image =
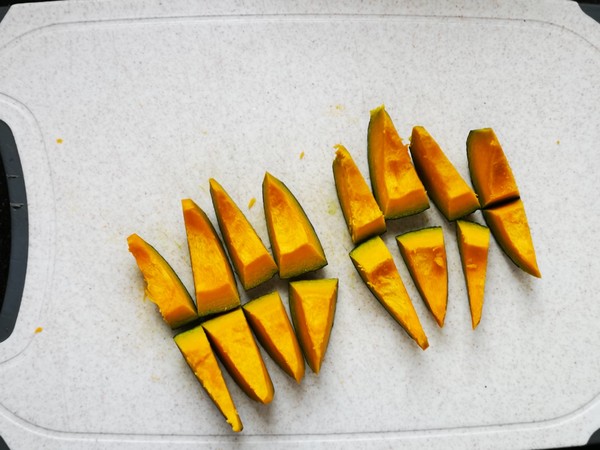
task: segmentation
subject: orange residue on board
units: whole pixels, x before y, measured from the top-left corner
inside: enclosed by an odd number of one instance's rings
[[[248,207],[249,209],[253,207],[256,202],[256,198],[252,197],[254,198],[251,198],[248,204]]]
[[[339,104],[338,103],[335,107],[336,110],[341,111],[345,109],[343,105]]]
[[[63,139],[61,138],[57,138],[56,141],[57,144],[61,144],[63,143]]]
[[[36,334],[41,333],[43,330],[43,328],[41,327],[37,327],[34,332]]]
[[[303,150],[299,155],[299,159],[301,159],[302,161],[303,157],[304,159],[305,153]]]

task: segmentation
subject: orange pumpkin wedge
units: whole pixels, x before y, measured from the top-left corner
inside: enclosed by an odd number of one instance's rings
[[[358,243],[370,237],[384,233],[386,229],[385,219],[366,182],[347,149],[341,145],[336,145],[336,154],[333,164],[333,171],[336,189],[341,208],[353,242]]]
[[[243,306],[247,320],[259,341],[272,358],[285,372],[299,383],[303,378],[305,371],[304,361],[299,344],[278,292],[275,291],[250,301]]]
[[[371,111],[371,115],[368,130],[368,158],[370,177],[374,195],[386,219],[393,219],[419,213],[429,208],[429,203],[425,189],[417,174],[409,156],[408,147],[404,145],[390,118],[383,105]]]
[[[290,310],[295,330],[306,361],[315,374],[319,373],[326,353],[334,320],[337,299],[338,285],[338,279],[315,279],[289,282],[289,300]]]
[[[406,264],[420,294],[439,326],[443,327],[447,307],[448,289],[447,261],[442,227],[432,227],[406,233],[396,237],[400,252]]]
[[[253,288],[272,278],[278,269],[273,259],[253,227],[239,208],[228,194],[218,182],[211,178],[209,182],[210,186],[210,192],[218,223],[225,244],[235,269],[245,290]]]
[[[195,288],[198,315],[202,317],[230,310],[240,305],[240,299],[235,279],[231,267],[219,238],[212,224],[204,211],[190,199],[183,199],[182,205]]]
[[[457,238],[463,271],[467,287],[473,330],[477,327],[480,322],[483,308],[485,284],[487,265],[487,260],[490,238],[490,230],[486,227],[473,222],[459,220],[456,222],[457,230]]]
[[[537,262],[530,230],[522,201],[520,199],[489,209],[484,209],[483,214],[487,224],[499,245],[503,250],[516,265],[526,272],[536,277],[541,278],[541,274]]]
[[[410,146],[410,150],[415,168],[430,197],[448,221],[452,221],[471,213],[479,208],[479,204],[476,194],[467,184],[436,142],[423,126],[415,126],[412,131]]]
[[[129,250],[134,257],[146,283],[146,295],[152,302],[156,304],[165,322],[173,329],[195,320],[198,316],[193,300],[177,275],[165,259],[148,243],[136,234],[132,234],[127,239]]]
[[[243,426],[214,354],[203,329],[200,325],[197,327],[174,336],[174,340],[189,366],[202,386],[213,402],[226,419],[231,426],[234,432],[242,432]]]
[[[429,346],[428,341],[417,314],[406,290],[390,252],[381,238],[377,236],[363,243],[350,252],[350,257],[362,279],[376,298],[419,346],[424,350]]]
[[[202,325],[215,351],[232,377],[240,387],[250,398],[264,404],[270,403],[274,395],[274,390],[272,382],[250,328],[242,310],[239,308],[205,322]]]
[[[279,269],[280,278],[285,279],[290,278],[319,269],[327,264],[327,260],[319,239],[313,227],[300,204],[285,184],[271,174],[266,173],[263,182],[263,200],[269,238],[275,259]]]
[[[502,202],[519,199],[519,192],[512,171],[504,152],[492,128],[483,129],[473,130],[469,133],[467,140],[467,154],[470,174],[473,186],[478,196],[482,208],[486,208]]]

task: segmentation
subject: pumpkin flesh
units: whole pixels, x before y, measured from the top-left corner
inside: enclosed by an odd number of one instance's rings
[[[333,170],[336,189],[341,208],[352,239],[355,244],[375,235],[381,234],[386,231],[386,225],[384,217],[367,184],[347,149],[341,145],[336,145],[336,154],[333,164]]]
[[[376,298],[419,346],[424,350],[428,347],[428,341],[417,314],[403,283],[390,252],[380,237],[374,237],[355,248],[349,255],[360,276]]]
[[[242,432],[243,426],[214,354],[203,329],[200,325],[173,337],[185,360],[206,392],[231,426],[234,432]]]
[[[491,209],[484,209],[483,212],[485,220],[496,240],[503,250],[516,265],[526,272],[540,279],[541,275],[537,262],[530,230],[522,201],[520,199]]]
[[[273,277],[277,270],[275,262],[255,230],[237,205],[219,183],[211,177],[210,182],[210,192],[218,223],[221,233],[234,267],[244,288],[248,290],[259,285]]]
[[[448,221],[452,221],[471,213],[479,208],[479,204],[476,194],[467,184],[433,138],[424,127],[416,126],[412,130],[410,149],[415,168],[426,189],[429,196]]]
[[[417,174],[409,156],[408,147],[404,145],[383,105],[371,111],[368,132],[368,160],[372,187],[375,198],[386,219],[392,219],[419,213],[429,208],[429,203],[425,189]]]
[[[327,260],[319,239],[313,227],[298,201],[287,187],[279,180],[267,172],[263,181],[263,196],[265,213],[269,237],[276,262],[279,268],[279,274],[282,279],[290,278],[319,269],[327,264]]]
[[[304,359],[297,339],[278,292],[274,291],[251,301],[242,306],[247,320],[259,341],[273,359],[286,373],[300,383],[305,373]]]
[[[480,322],[484,300],[484,295],[488,253],[490,238],[490,231],[487,227],[471,222],[459,220],[457,223],[457,238],[463,271],[467,287],[473,330],[477,327]]]
[[[467,154],[470,174],[473,186],[478,196],[482,209],[493,205],[519,198],[519,192],[510,166],[503,150],[492,128],[471,130],[467,139]]]
[[[289,282],[289,302],[292,319],[299,343],[308,364],[315,374],[319,374],[328,345],[333,324],[337,299],[338,279],[318,279]]]
[[[146,283],[146,295],[152,302],[156,304],[165,322],[173,329],[195,320],[198,316],[193,300],[177,275],[165,259],[149,244],[136,234],[132,234],[127,239],[129,250],[134,257]]]
[[[204,211],[190,199],[183,199],[182,205],[195,288],[198,315],[202,317],[230,310],[240,305],[240,299],[235,279],[231,267],[219,238],[212,224]]]
[[[274,390],[272,382],[242,309],[238,308],[225,314],[209,320],[202,325],[215,351],[232,377],[240,387],[250,398],[264,404],[270,403],[273,398]]]
[[[406,264],[420,294],[439,326],[443,327],[447,307],[448,285],[447,262],[442,227],[432,227],[406,233],[396,237],[400,252]]]

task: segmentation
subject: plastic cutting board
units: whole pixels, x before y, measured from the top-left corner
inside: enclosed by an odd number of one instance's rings
[[[248,447],[403,448],[526,448],[584,444],[600,426],[600,292],[599,184],[600,27],[571,2],[474,2],[460,8],[451,3],[341,2],[335,9],[315,2],[92,1],[13,5],[0,24],[0,118],[13,130],[28,201],[19,207],[28,217],[26,274],[19,313],[13,333],[0,346],[0,434],[11,448],[151,448]],[[299,387],[264,354],[277,393],[268,407],[251,401],[226,377],[246,429],[235,437],[186,366],[152,303],[144,300],[143,281],[126,246],[126,236],[135,231],[158,247],[191,289],[192,283],[179,200],[190,196],[214,218],[208,191],[208,177],[215,177],[239,203],[266,242],[260,185],[266,170],[285,181],[299,199],[320,236],[330,263],[318,276],[340,277],[337,313],[329,348],[319,377],[309,373]],[[352,247],[337,200],[331,170],[335,144],[344,143],[367,175],[366,132],[370,110],[384,102],[401,135],[407,138],[413,125],[424,125],[468,180],[465,142],[469,129],[494,127],[511,163],[524,200],[543,278],[538,281],[518,270],[492,241],[483,318],[478,330],[471,331],[467,298],[453,224],[448,224],[433,206],[424,214],[390,223],[385,238],[429,337],[430,348],[423,353],[371,296],[347,257]],[[394,235],[426,225],[443,225],[449,264],[449,307],[444,328],[439,330],[420,298],[395,245]],[[251,296],[276,287],[287,301],[286,283],[275,281]]]

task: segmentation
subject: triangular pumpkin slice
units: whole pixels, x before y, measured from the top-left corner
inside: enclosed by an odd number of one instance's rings
[[[476,194],[461,176],[436,142],[423,126],[415,126],[412,132],[410,150],[415,168],[426,189],[429,196],[448,221],[452,221],[471,213],[479,208],[479,203]]]
[[[263,182],[263,201],[269,237],[276,262],[279,268],[280,278],[285,279],[294,277],[321,268],[327,264],[326,257],[318,237],[313,227],[298,201],[284,183],[266,172]]]
[[[289,298],[290,310],[295,330],[306,360],[314,373],[318,374],[320,370],[328,345],[333,324],[336,306],[338,286],[338,279],[318,279],[289,282]]]
[[[165,322],[173,329],[192,321],[198,317],[194,303],[188,292],[177,275],[165,259],[149,244],[136,234],[132,234],[127,239],[129,250],[134,257],[146,283],[146,295],[152,302],[156,304]]]
[[[210,341],[219,357],[232,377],[244,392],[251,398],[259,402],[266,404],[272,401],[274,390],[272,382],[250,328],[242,310],[238,308],[225,314],[209,320],[202,324]]]
[[[447,261],[442,227],[432,227],[406,233],[396,237],[400,252],[406,264],[420,294],[439,326],[443,327],[447,307],[448,287]]]
[[[247,320],[262,346],[282,369],[299,383],[303,377],[305,372],[304,359],[297,339],[278,292],[275,291],[250,301],[243,306]]]
[[[350,257],[360,276],[376,298],[419,346],[424,350],[429,346],[428,341],[417,314],[395,265],[392,255],[381,238],[377,236],[363,243],[350,252]]]
[[[466,282],[470,307],[472,322],[472,328],[475,329],[480,322],[484,300],[484,295],[488,253],[490,238],[490,230],[486,227],[473,222],[459,220],[456,222],[457,228],[457,238],[462,266]]]
[[[204,389],[231,426],[233,431],[238,432],[242,430],[243,426],[220,369],[203,329],[200,325],[173,337],[176,343],[189,366]]]
[[[517,266],[526,272],[536,277],[541,278],[541,274],[537,262],[534,248],[528,223],[522,200],[516,200],[509,203],[489,209],[482,210],[485,220],[496,240],[503,250]]]
[[[510,166],[502,148],[492,128],[486,128],[470,131],[467,140],[467,153],[470,175],[474,189],[478,196],[482,208],[519,198],[519,192]]]
[[[240,209],[217,181],[211,178],[209,181],[211,197],[222,236],[233,264],[243,286],[247,290],[257,286],[271,278],[278,270],[273,258],[250,223]]]
[[[341,145],[336,145],[336,154],[333,164],[333,171],[337,194],[345,220],[347,224],[353,243],[358,243],[370,237],[384,233],[386,229],[385,219],[366,182],[347,149]]]
[[[202,317],[230,310],[240,305],[240,299],[232,269],[219,238],[212,224],[204,211],[190,199],[183,199],[182,205],[195,288],[198,315]]]
[[[386,219],[393,219],[419,213],[429,208],[429,203],[425,189],[417,174],[409,156],[408,147],[404,145],[390,118],[383,105],[371,111],[371,115],[368,130],[368,158],[370,177],[374,195]]]

